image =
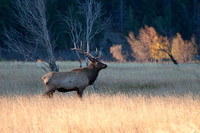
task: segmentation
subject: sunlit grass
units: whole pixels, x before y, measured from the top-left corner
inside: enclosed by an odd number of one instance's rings
[[[93,132],[148,132],[165,131],[182,133],[186,133],[194,131],[196,132],[200,132],[200,104],[196,97],[193,97],[189,95],[179,97],[167,96],[168,97],[152,96],[148,97],[143,95],[132,95],[130,96],[118,94],[113,96],[96,94],[88,95],[86,94],[84,98],[80,100],[72,96],[62,96],[60,97],[56,96],[52,99],[46,99],[39,96],[26,96],[4,97],[0,97],[1,101],[0,108],[1,115],[0,122],[0,132],[6,133],[11,132],[42,132],[40,133],[49,132],[86,132],[84,133]]]
[[[56,93],[52,99],[41,97],[45,90],[45,86],[40,78],[45,74],[42,70],[31,63],[10,62],[0,63],[0,113],[0,133],[10,133],[17,132],[21,133],[34,132],[54,132],[58,133],[69,132],[87,132],[133,132],[137,133],[144,132],[150,133],[161,132],[172,132],[181,133],[200,132],[200,80],[197,75],[200,75],[200,68],[198,64],[184,64],[177,67],[172,64],[143,64],[129,63],[125,64],[117,63],[108,63],[108,68],[101,71],[97,80],[96,86],[100,90],[94,91],[90,86],[86,89],[82,100],[77,99],[74,92],[62,94]],[[61,71],[66,71],[79,66],[78,62],[58,62]]]

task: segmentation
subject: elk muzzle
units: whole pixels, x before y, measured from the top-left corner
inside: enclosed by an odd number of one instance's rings
[[[102,69],[108,68],[107,67],[107,65],[105,63],[102,67]]]

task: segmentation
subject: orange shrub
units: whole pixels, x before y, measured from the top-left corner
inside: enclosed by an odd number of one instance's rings
[[[116,60],[120,61],[121,62],[125,62],[125,59],[122,53],[122,45],[118,44],[120,45],[114,45],[111,47],[110,48],[110,52]]]
[[[177,33],[177,34],[173,39],[172,49],[172,53],[177,61],[181,63],[188,62],[190,62],[194,60],[195,56],[197,53],[197,45],[194,37],[192,37],[190,41],[186,40],[187,41],[184,41],[179,33]]]

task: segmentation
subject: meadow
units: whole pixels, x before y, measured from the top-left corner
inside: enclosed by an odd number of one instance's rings
[[[41,97],[45,91],[45,87],[41,78],[45,73],[33,63],[15,62],[0,62],[0,133],[55,133],[85,133],[91,132],[100,133],[104,132],[129,133],[159,133],[163,132],[168,133],[200,133],[200,64],[181,64],[177,66],[170,64],[142,63],[106,63],[108,68],[101,71],[95,85],[99,90],[94,90],[89,86],[85,91],[81,100],[76,97],[74,92],[66,93],[62,94],[57,91],[52,99]],[[57,62],[61,71],[67,71],[79,66],[78,62]]]

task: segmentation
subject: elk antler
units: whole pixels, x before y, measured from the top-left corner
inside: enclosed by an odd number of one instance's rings
[[[94,57],[93,55],[89,53],[89,48],[87,43],[87,52],[83,52],[82,47],[82,41],[80,47],[81,48],[77,48],[76,44],[74,44],[74,48],[70,49],[72,50],[76,50],[86,56],[90,61],[94,62],[98,60],[101,56],[101,55],[100,53],[98,57]],[[93,54],[97,55],[98,51],[96,48],[96,52]]]
[[[77,48],[76,44],[74,44],[74,48],[70,49],[72,50],[76,50],[81,53],[87,57],[88,57],[88,50],[87,52],[83,52],[82,47],[82,42],[80,48]]]

